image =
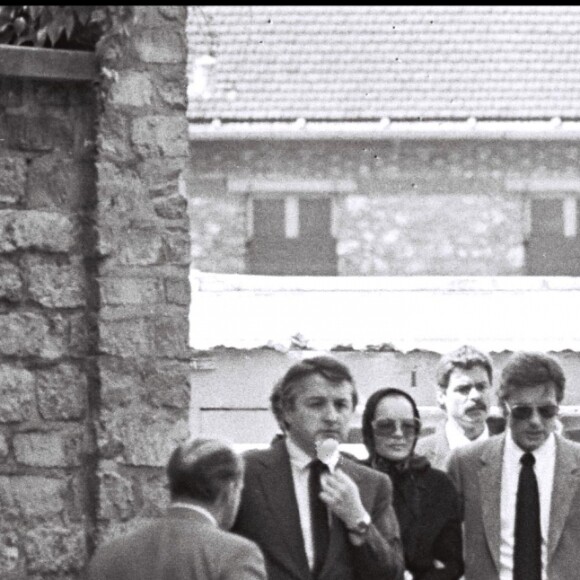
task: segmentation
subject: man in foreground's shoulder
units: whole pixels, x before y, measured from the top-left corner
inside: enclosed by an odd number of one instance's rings
[[[246,464],[245,484],[240,509],[232,530],[256,542],[264,553],[269,580],[302,580],[309,577],[318,580],[402,580],[404,563],[398,523],[392,504],[392,486],[388,478],[339,453],[338,444],[345,439],[358,397],[351,374],[347,367],[332,357],[320,356],[304,360],[292,366],[274,387],[271,397],[272,410],[284,434],[275,438],[268,449],[250,451],[245,454]]]
[[[426,456],[434,468],[445,470],[451,451],[472,442],[485,440],[497,430],[497,421],[491,421],[488,415],[490,407],[490,397],[493,375],[492,361],[489,355],[469,345],[464,345],[459,348],[442,356],[436,369],[437,379],[437,400],[440,407],[446,414],[445,420],[437,427],[435,432],[418,440],[415,450],[417,454]]]
[[[448,472],[459,493],[463,509],[466,561],[465,580],[511,580],[576,579],[580,568],[580,529],[576,517],[580,510],[580,445],[556,433],[556,422],[560,404],[564,397],[565,377],[562,367],[556,358],[542,352],[516,352],[508,360],[502,371],[498,397],[507,417],[506,431],[487,440],[454,450],[449,459]]]
[[[89,566],[88,580],[267,580],[264,559],[258,547],[252,542],[228,531],[232,525],[238,509],[243,483],[244,463],[229,445],[214,439],[196,439],[175,449],[167,465],[171,503],[164,516],[153,522],[141,526],[134,531],[100,546]]]

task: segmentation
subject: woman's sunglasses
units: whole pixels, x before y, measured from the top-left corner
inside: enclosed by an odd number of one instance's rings
[[[414,435],[419,432],[421,423],[418,419],[408,419],[402,420],[390,419],[386,419],[377,419],[372,422],[373,431],[376,436],[384,436],[389,437],[394,435],[397,432],[398,428],[404,437],[416,436]]]
[[[536,406],[523,405],[507,406],[510,411],[512,417],[517,420],[527,420],[531,418],[534,409],[537,409],[540,416],[544,419],[550,419],[556,416],[559,411],[559,407],[557,405],[549,404],[548,405]]]

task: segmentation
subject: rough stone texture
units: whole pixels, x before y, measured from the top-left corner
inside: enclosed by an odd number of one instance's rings
[[[26,533],[25,542],[25,549],[29,565],[28,569],[32,572],[48,573],[66,571],[80,571],[86,560],[87,552],[84,528],[80,525],[70,525],[66,527],[48,526],[40,526],[33,528]]]
[[[22,286],[22,278],[19,267],[9,262],[0,262],[0,299],[3,299],[15,302],[21,298]]]
[[[18,157],[0,157],[0,203],[15,204],[23,198],[25,193],[26,173],[26,164],[25,159]]]
[[[146,478],[141,481],[141,498],[143,503],[142,512],[145,517],[160,517],[169,503],[169,493],[165,486],[167,481],[164,471],[160,473]]]
[[[35,407],[34,392],[34,376],[30,371],[4,364],[0,366],[0,399],[2,403],[0,406],[0,423],[9,423],[23,421],[27,420],[31,418]]]
[[[195,267],[207,272],[246,273],[245,254],[247,218],[245,208],[250,193],[228,190],[228,184],[247,183],[249,190],[264,194],[275,192],[278,186],[298,183],[296,193],[318,195],[317,187],[300,189],[300,180],[343,183],[349,185],[346,193],[327,185],[324,192],[336,195],[335,234],[337,239],[339,275],[525,275],[524,191],[554,190],[554,184],[566,179],[571,184],[580,180],[580,147],[572,142],[512,141],[424,141],[296,142],[243,140],[238,142],[193,142],[187,185],[191,203],[192,261]],[[526,185],[514,190],[513,184],[519,180]]]
[[[190,247],[187,201],[179,181],[187,160],[185,6],[135,6],[136,18],[117,50],[107,50],[101,62],[111,76],[99,84],[0,78],[0,293],[0,578],[80,580],[102,531],[126,529],[150,515],[160,515],[156,505],[164,493],[162,470],[175,443],[188,436],[189,360],[187,317]]]
[[[99,517],[106,519],[126,520],[134,515],[134,496],[131,481],[123,477],[114,471],[109,471],[100,473],[100,486]]]
[[[55,315],[51,318],[46,318],[41,314],[28,312],[0,315],[0,355],[25,356],[36,356],[52,360],[65,355],[67,346],[67,327],[66,322],[60,315]]]
[[[72,249],[75,242],[73,222],[70,217],[52,212],[43,212],[35,210],[22,211],[6,210],[0,210],[0,252],[10,252],[16,250],[35,250],[51,252],[65,252]]]
[[[36,386],[39,412],[43,418],[50,421],[80,419],[85,415],[86,410],[87,384],[87,378],[85,373],[77,367],[69,364],[62,364],[52,369],[39,371],[36,376]]]
[[[67,489],[66,480],[39,476],[17,476],[13,477],[0,477],[0,504],[5,523],[13,523],[21,519],[38,523],[57,522],[66,521],[66,504],[65,500]]]
[[[82,441],[82,436],[78,431],[59,431],[38,433],[34,432],[14,435],[13,442],[16,461],[22,465],[41,467],[56,467],[79,466],[81,460],[80,456]]]
[[[31,299],[48,308],[71,308],[83,306],[86,299],[85,276],[85,269],[79,258],[71,259],[72,263],[53,261],[48,261],[46,257],[30,256],[27,261],[28,271],[28,290]]]

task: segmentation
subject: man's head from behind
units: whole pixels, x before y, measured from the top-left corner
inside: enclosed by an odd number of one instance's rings
[[[521,351],[513,354],[506,363],[501,374],[499,393],[499,399],[507,415],[508,424],[515,443],[523,450],[532,451],[541,446],[555,429],[559,403],[563,400],[565,385],[565,377],[560,363],[552,356],[539,352]]]
[[[438,385],[437,398],[440,407],[445,410],[449,418],[458,425],[469,439],[475,439],[483,432],[490,405],[493,370],[491,358],[486,354],[469,345],[465,345],[442,356],[437,367],[437,381]]]
[[[319,356],[305,359],[289,368],[280,381],[274,386],[270,399],[273,412],[278,422],[287,435],[302,449],[310,455],[314,455],[317,442],[329,437],[342,441],[346,439],[351,418],[358,401],[358,396],[351,373],[343,363],[329,356]]]
[[[243,482],[244,467],[242,458],[226,443],[217,439],[197,438],[177,447],[172,453],[167,466],[168,487],[172,501],[179,501],[201,505],[213,513],[221,527],[228,529],[232,526],[238,509]]]

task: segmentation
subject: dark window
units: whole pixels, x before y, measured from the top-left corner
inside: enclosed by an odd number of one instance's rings
[[[286,237],[286,205],[284,199],[254,199],[252,203],[253,219],[253,236],[248,242],[248,272],[252,274],[283,275],[337,275],[336,241],[332,235],[332,200],[328,198],[301,199],[298,203],[298,229],[296,237]]]
[[[564,199],[552,198],[535,198],[530,201],[531,228],[526,250],[526,271],[528,275],[552,275],[575,276],[580,275],[580,236],[575,232],[570,232],[577,235],[566,235],[565,215],[566,207]],[[580,223],[580,204],[576,202],[576,228]]]

